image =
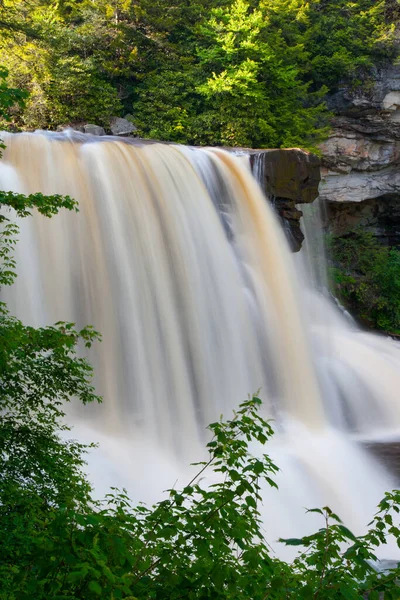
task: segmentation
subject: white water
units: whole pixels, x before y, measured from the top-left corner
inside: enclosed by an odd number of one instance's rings
[[[4,137],[8,147],[0,164],[0,188],[18,191],[69,194],[80,202],[80,214],[63,214],[50,220],[37,216],[23,220],[17,254],[20,279],[5,295],[16,315],[37,326],[67,319],[80,325],[90,323],[103,334],[103,342],[89,354],[95,367],[97,391],[105,397],[102,406],[73,410],[76,436],[100,442],[100,449],[90,457],[89,472],[100,494],[111,485],[125,485],[136,500],[154,501],[163,489],[186,481],[190,461],[202,459],[205,425],[223,413],[226,417],[246,396],[260,388],[266,414],[275,419],[277,434],[268,449],[282,470],[278,477],[279,492],[266,489],[264,503],[266,535],[270,541],[307,532],[320,523],[304,509],[329,504],[357,533],[362,530],[385,491],[395,487],[395,481],[363,448],[358,439],[397,437],[400,430],[400,351],[397,343],[359,330],[346,319],[307,274],[304,259],[291,255],[281,228],[243,160],[218,150],[200,150],[155,144],[135,146],[111,139],[98,141],[81,135],[77,141],[67,135],[22,134]]]

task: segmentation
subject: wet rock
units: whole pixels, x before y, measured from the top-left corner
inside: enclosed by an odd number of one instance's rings
[[[90,134],[96,136],[101,136],[105,135],[105,131],[103,127],[93,124],[87,124],[83,127],[85,134]]]
[[[365,443],[365,447],[395,476],[398,482],[400,482],[400,441],[377,441],[373,442],[369,442]]]
[[[311,202],[317,198],[320,179],[320,160],[316,155],[299,149],[277,149],[275,150],[258,150],[250,151],[250,161],[253,172],[267,195],[275,207],[276,211],[281,218],[290,244],[294,251],[300,250],[304,237],[300,227],[300,219],[302,214],[296,205]]]
[[[82,123],[78,124],[73,124],[63,125],[57,126],[56,130],[57,132],[61,132],[70,130],[71,131],[75,131],[80,133],[84,133],[85,132],[84,127],[85,127],[85,123]]]
[[[110,121],[110,129],[112,134],[118,136],[128,136],[134,134],[138,131],[137,127],[129,120],[126,118],[112,117]]]

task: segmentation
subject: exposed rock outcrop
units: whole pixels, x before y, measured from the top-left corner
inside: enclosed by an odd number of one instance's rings
[[[110,130],[112,134],[118,136],[127,136],[134,135],[138,130],[136,126],[132,122],[126,118],[112,117],[110,121]]]
[[[382,245],[400,247],[400,204],[399,195],[391,195],[382,196],[360,202],[329,202],[325,214],[326,226],[332,234],[340,236],[359,226],[365,230],[373,233]]]
[[[320,161],[317,156],[299,149],[277,149],[275,150],[258,150],[250,151],[250,160],[253,172],[268,196],[269,196],[282,220],[293,250],[298,252],[304,238],[300,225],[301,212],[295,205],[312,202],[318,195],[318,190],[320,179]]]
[[[103,127],[93,124],[85,124],[83,128],[85,133],[97,136],[101,136],[105,135],[105,131]]]
[[[331,136],[321,147],[323,153],[321,175],[320,196],[329,203],[328,211],[332,228],[344,232],[347,216],[349,228],[359,223],[364,224],[368,214],[369,225],[371,229],[376,228],[376,234],[384,238],[400,236],[397,231],[400,227],[400,210],[396,208],[400,203],[400,65],[392,65],[386,68],[376,69],[373,82],[356,91],[345,88],[328,98],[328,105],[335,114]],[[343,203],[341,209],[332,203]],[[351,203],[358,203],[358,207],[351,207]]]

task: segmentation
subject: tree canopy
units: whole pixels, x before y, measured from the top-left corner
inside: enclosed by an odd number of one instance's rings
[[[373,63],[393,60],[397,51],[393,42],[399,9],[397,0],[197,0],[193,2],[154,0],[71,0],[54,3],[47,0],[4,0],[0,5],[0,62],[9,70],[11,86],[29,91],[25,106],[12,111],[13,124],[18,128],[53,128],[85,121],[107,126],[111,117],[132,114],[141,136],[185,143],[262,147],[283,146],[301,146],[313,148],[326,135],[328,114],[324,102],[325,95],[346,80],[356,85],[366,78]]]

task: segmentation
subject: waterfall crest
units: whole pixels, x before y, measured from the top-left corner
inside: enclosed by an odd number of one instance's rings
[[[115,485],[116,475],[141,499],[153,499],[152,494],[175,482],[171,477],[200,452],[206,424],[235,408],[248,394],[260,389],[266,415],[275,419],[278,432],[270,450],[282,470],[279,493],[266,489],[265,520],[273,537],[302,533],[304,507],[328,503],[356,528],[368,522],[373,506],[394,483],[385,469],[363,450],[357,440],[400,432],[400,345],[378,336],[358,331],[316,287],[311,285],[289,248],[277,219],[243,159],[217,149],[202,150],[162,144],[131,145],[118,140],[38,134],[3,135],[7,148],[0,164],[0,188],[26,193],[67,194],[79,201],[80,215],[64,213],[50,220],[38,215],[21,222],[20,242],[17,248],[19,279],[4,295],[12,311],[26,322],[38,326],[61,320],[92,325],[103,334],[103,342],[89,353],[95,368],[97,391],[105,397],[104,405],[77,410],[72,416],[78,430],[103,443],[90,468],[93,477]]]

